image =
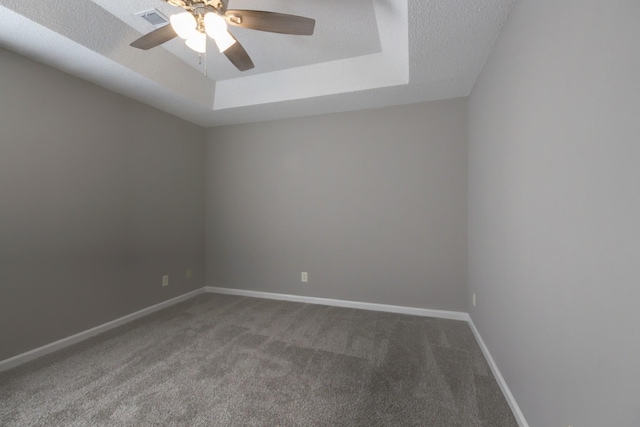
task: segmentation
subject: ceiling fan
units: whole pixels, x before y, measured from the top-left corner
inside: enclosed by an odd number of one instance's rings
[[[227,9],[228,0],[162,0],[170,4],[181,8],[186,11],[170,16],[170,23],[151,32],[134,41],[129,45],[140,49],[147,50],[160,45],[176,37],[184,38],[186,45],[197,52],[202,53],[206,52],[206,36],[212,37],[218,48],[241,72],[254,68],[254,64],[246,51],[233,35],[228,30],[228,25],[257,30],[284,34],[299,35],[312,35],[315,27],[315,19],[293,15],[253,10],[233,10]]]

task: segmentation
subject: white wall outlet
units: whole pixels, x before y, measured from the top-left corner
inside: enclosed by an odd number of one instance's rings
[[[187,269],[186,272],[186,277],[187,279],[191,279],[193,277],[192,272],[192,270],[191,269]]]
[[[302,272],[301,275],[301,282],[308,282],[308,273],[306,272]]]
[[[474,292],[472,295],[472,303],[475,308],[476,305],[476,295]]]
[[[162,286],[168,286],[169,284],[169,277],[168,275],[164,275],[162,278]]]

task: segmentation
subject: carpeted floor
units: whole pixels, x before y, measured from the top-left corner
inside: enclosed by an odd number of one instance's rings
[[[466,322],[225,295],[204,294],[25,365],[0,374],[0,426],[135,426],[158,425],[189,426],[427,426],[444,427],[501,426],[518,426]]]

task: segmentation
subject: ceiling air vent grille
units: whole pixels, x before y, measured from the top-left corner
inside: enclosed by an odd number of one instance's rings
[[[151,9],[153,10],[149,10],[136,13],[135,16],[140,17],[144,19],[151,24],[156,27],[163,26],[168,23],[168,19],[162,13],[155,9]]]

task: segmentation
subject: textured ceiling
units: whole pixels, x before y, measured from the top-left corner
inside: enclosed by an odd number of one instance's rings
[[[468,95],[488,56],[514,0],[230,0],[229,8],[263,10],[307,16],[317,20],[314,36],[290,36],[236,28],[230,29],[253,59],[256,68],[242,74],[212,47],[202,59],[177,39],[148,51],[131,48],[128,43],[155,28],[134,13],[156,8],[167,16],[180,10],[160,0],[60,0],[54,2],[31,0],[0,0],[0,45],[101,85],[203,126],[232,124],[460,97]]]

